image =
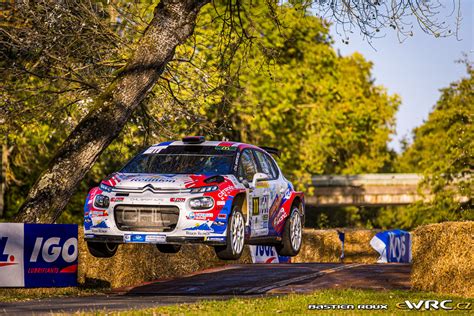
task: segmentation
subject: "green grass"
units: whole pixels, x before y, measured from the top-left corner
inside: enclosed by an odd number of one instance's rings
[[[410,291],[385,291],[363,290],[323,290],[307,295],[287,295],[264,298],[236,298],[224,301],[204,301],[192,304],[184,304],[132,311],[107,313],[103,312],[95,313],[97,315],[168,315],[166,314],[175,315],[179,314],[194,315],[264,315],[284,314],[288,315],[311,314],[338,314],[351,315],[364,313],[368,315],[377,314],[372,311],[348,311],[344,312],[338,311],[322,311],[308,310],[308,304],[388,304],[388,311],[383,311],[376,313],[385,315],[396,314],[406,314],[396,307],[396,304],[409,300],[413,302],[417,302],[421,299],[432,299],[443,300],[452,299],[455,304],[461,302],[468,302],[474,305],[474,299],[468,299],[454,296]],[[465,314],[470,313],[467,311],[450,311],[449,314]],[[440,311],[435,311],[431,313],[443,313]],[[430,314],[425,311],[423,315]]]
[[[322,314],[331,315],[335,314],[352,315],[359,314],[374,315],[374,311],[365,312],[360,310],[348,311],[338,311],[334,310],[324,311],[308,310],[308,304],[388,304],[388,311],[382,311],[377,314],[389,315],[404,314],[402,310],[397,308],[396,304],[408,300],[415,303],[421,300],[452,300],[454,304],[462,302],[474,304],[474,298],[464,298],[457,296],[411,291],[402,291],[398,290],[384,291],[346,289],[348,290],[323,290],[317,291],[312,294],[300,295],[284,295],[259,298],[237,298],[221,301],[203,301],[198,303],[164,306],[155,308],[122,312],[99,311],[85,314],[86,315],[184,315],[255,315],[282,314],[286,315],[313,314]],[[103,294],[100,289],[70,288],[60,289],[0,289],[0,302],[7,302],[21,301],[40,298],[93,295]],[[449,314],[474,314],[472,308],[471,311],[450,311]],[[425,310],[424,315],[444,313],[441,311],[434,311],[428,314]],[[410,311],[405,313],[414,313]]]
[[[78,296],[82,296],[98,294],[102,294],[104,289],[72,287],[67,287],[65,288],[34,288],[30,289],[22,288],[0,288],[0,302],[10,302],[23,301],[35,299],[50,298],[65,297]]]

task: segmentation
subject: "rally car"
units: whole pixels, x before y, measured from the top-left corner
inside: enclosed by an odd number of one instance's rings
[[[275,149],[235,142],[219,141],[207,141],[201,136],[188,136],[179,141],[165,142],[151,146],[129,161],[120,171],[109,176],[101,182],[99,186],[91,189],[86,199],[84,209],[84,232],[90,254],[97,257],[112,257],[121,243],[153,243],[163,253],[177,253],[183,243],[201,243],[213,246],[218,257],[225,260],[235,260],[241,256],[245,244],[274,245],[281,256],[296,256],[301,248],[304,217],[304,194],[294,190],[293,186],[283,175],[271,154],[278,154]]]

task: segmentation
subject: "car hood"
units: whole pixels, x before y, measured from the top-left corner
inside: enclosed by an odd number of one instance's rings
[[[156,189],[181,189],[190,188],[209,185],[213,185],[213,183],[209,183],[202,182],[209,176],[203,175],[175,174],[170,175],[156,174],[130,174],[116,173],[101,182],[102,184],[119,189],[140,189],[146,186],[150,186]],[[227,180],[227,176],[223,178]]]

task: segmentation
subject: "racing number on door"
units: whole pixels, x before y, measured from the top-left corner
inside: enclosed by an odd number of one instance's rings
[[[259,213],[259,199],[258,197],[254,197],[252,201],[253,202],[252,209],[252,215],[258,215]]]

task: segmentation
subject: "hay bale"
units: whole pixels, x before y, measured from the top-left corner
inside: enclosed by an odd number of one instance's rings
[[[340,262],[341,248],[341,243],[336,229],[319,230],[313,229],[305,229],[303,235],[303,241],[302,248],[299,255],[294,258],[292,262]],[[343,262],[349,263],[353,262],[366,263],[375,263],[379,256],[377,252],[371,248],[369,242],[378,231],[376,230],[352,229],[344,229],[345,235],[345,257]]]
[[[152,245],[135,245],[125,244],[120,246],[118,251],[113,258],[105,259],[99,259],[91,256],[83,239],[82,227],[79,227],[79,272],[78,282],[88,287],[110,287],[114,288],[134,285],[158,279],[167,279],[192,273],[201,270],[233,263],[251,263],[251,258],[247,246],[242,258],[238,261],[222,261],[217,258],[212,248],[204,245],[184,245],[178,254],[162,254]],[[336,229],[326,230],[304,229],[303,244],[300,254],[294,258],[292,262],[340,262],[341,246]],[[370,247],[369,242],[377,231],[373,230],[346,230],[345,253],[345,262],[375,263],[379,255]]]
[[[178,254],[164,254],[158,251],[154,245],[145,244],[141,245],[122,244],[113,258],[96,258],[90,255],[83,237],[83,231],[81,226],[79,229],[79,259],[78,282],[87,287],[110,287],[114,288],[135,285],[145,282],[160,279],[166,279],[192,273],[201,270],[236,262],[232,261],[222,261],[217,258],[212,248],[204,245],[184,245]],[[251,262],[249,251],[245,250],[243,257],[238,262],[241,263]]]
[[[446,222],[438,224],[431,224],[417,228],[414,232],[412,251],[413,257],[413,262],[411,279],[413,287],[420,290],[436,292],[448,294],[455,294],[470,297],[474,297],[474,253],[473,249],[474,241],[474,221],[466,222]]]

